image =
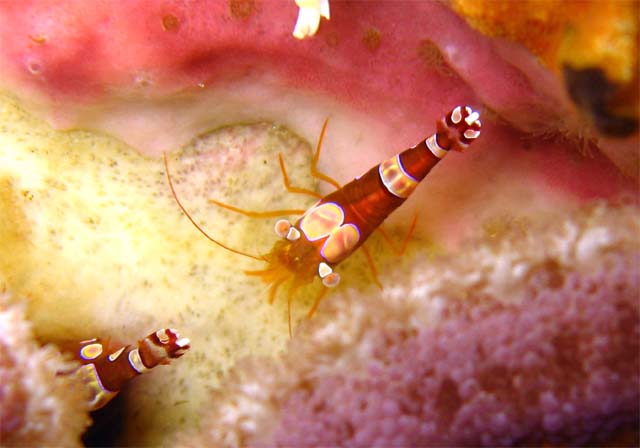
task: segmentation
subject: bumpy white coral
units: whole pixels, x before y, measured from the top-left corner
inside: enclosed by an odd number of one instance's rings
[[[2,295],[0,299],[0,441],[3,446],[82,446],[79,438],[89,424],[87,393],[85,389],[70,376],[58,376],[57,371],[70,371],[70,364],[64,360],[58,351],[52,347],[41,347],[34,341],[30,325],[26,322],[22,306],[9,304],[7,295]]]
[[[637,420],[640,381],[638,361],[640,275],[637,270],[640,255],[638,210],[631,208],[617,208],[601,205],[571,216],[528,225],[524,230],[497,240],[485,238],[470,244],[464,254],[455,254],[432,262],[414,263],[408,272],[397,271],[389,287],[380,294],[364,297],[353,292],[331,298],[324,304],[325,310],[291,343],[289,352],[277,363],[254,360],[239,366],[223,391],[217,394],[200,436],[185,438],[185,444],[241,446],[268,444],[287,446],[352,446],[501,445],[548,442],[583,443],[608,434],[623,423]]]

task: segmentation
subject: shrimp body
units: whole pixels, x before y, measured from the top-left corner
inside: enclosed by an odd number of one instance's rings
[[[478,113],[467,107],[458,106],[437,122],[436,133],[414,146],[377,165],[359,177],[321,199],[292,224],[285,220],[276,222],[276,233],[283,237],[264,258],[272,267],[262,271],[251,271],[250,275],[262,275],[266,281],[282,283],[281,279],[287,277],[283,271],[279,276],[271,273],[283,269],[287,271],[297,285],[311,281],[316,273],[326,287],[334,287],[339,281],[339,275],[332,269],[359,248],[387,217],[405,201],[426,176],[451,150],[463,150],[480,135],[481,124]]]
[[[289,192],[306,194],[319,198],[317,202],[293,223],[283,218],[275,223],[275,231],[282,238],[276,242],[270,252],[261,256],[253,256],[229,247],[211,237],[193,220],[176,195],[169,172],[166,153],[164,159],[168,181],[174,198],[186,216],[201,233],[214,243],[229,251],[267,263],[267,268],[244,272],[248,275],[259,277],[269,285],[269,303],[273,302],[281,285],[288,284],[289,330],[291,334],[290,302],[295,290],[319,277],[324,287],[309,312],[310,317],[328,288],[336,286],[341,278],[334,268],[358,249],[389,215],[403,203],[432,169],[452,150],[465,150],[480,134],[481,124],[478,113],[467,106],[457,106],[444,117],[436,122],[436,132],[425,140],[370,169],[365,174],[341,187],[337,182],[316,169],[322,141],[326,126],[325,122],[316,150],[311,168],[311,175],[335,186],[337,190],[323,197],[315,192],[290,186],[281,155],[279,159],[285,186]],[[210,199],[210,202],[227,209],[251,217],[263,218],[298,213],[303,211],[285,210],[262,212],[245,210]],[[365,251],[375,277],[375,271],[369,255]]]
[[[173,329],[165,328],[150,334],[135,345],[127,345],[110,352],[107,344],[101,339],[93,339],[82,341],[74,349],[76,358],[82,365],[72,372],[83,381],[91,391],[90,399],[90,410],[94,411],[103,407],[117,395],[127,381],[141,374],[146,373],[159,364],[168,364],[170,360],[182,356],[190,347],[190,341],[186,338],[180,338],[179,334]],[[69,372],[59,372],[63,374]]]

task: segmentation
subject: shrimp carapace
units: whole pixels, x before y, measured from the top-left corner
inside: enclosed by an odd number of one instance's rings
[[[75,374],[84,382],[91,391],[90,400],[90,410],[94,411],[103,407],[118,394],[127,381],[137,376],[148,372],[159,364],[169,364],[171,359],[179,358],[190,349],[190,341],[186,338],[181,338],[177,331],[169,328],[163,328],[150,334],[136,344],[123,346],[116,350],[111,350],[108,343],[104,340],[95,338],[79,342],[73,349],[74,358],[83,364],[72,372],[60,372],[60,374]]]
[[[267,263],[266,269],[249,271],[245,274],[261,277],[270,286],[269,301],[273,303],[280,285],[289,284],[288,302],[298,287],[311,282],[318,275],[324,287],[309,312],[311,317],[327,288],[335,287],[341,278],[334,268],[361,246],[392,212],[404,202],[431,170],[452,150],[464,150],[480,135],[481,125],[478,112],[473,111],[469,106],[457,106],[444,117],[436,122],[436,132],[421,142],[372,168],[364,174],[320,199],[293,223],[285,219],[278,220],[275,225],[275,233],[280,237],[269,253],[259,257]],[[310,170],[312,176],[335,186],[340,186],[333,179],[317,170],[317,164],[327,124],[325,120]],[[210,199],[211,203],[247,216],[263,218],[273,217],[278,211],[261,212],[245,210]],[[297,188],[291,186],[281,156],[280,165],[287,191],[319,197],[317,193]],[[172,186],[172,191],[183,212],[188,215],[180,203]],[[282,215],[290,214],[291,210],[282,210]]]

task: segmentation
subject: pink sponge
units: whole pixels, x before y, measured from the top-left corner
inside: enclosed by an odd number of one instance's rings
[[[457,309],[436,328],[420,330],[410,335],[383,333],[365,372],[359,374],[343,371],[319,378],[313,388],[300,388],[289,396],[282,408],[282,420],[274,435],[278,446],[397,446],[512,445],[517,443],[560,442],[583,443],[625,420],[638,420],[639,368],[638,273],[629,268],[640,261],[637,255],[631,259],[610,260],[617,264],[594,275],[568,274],[557,287],[536,292],[534,284],[529,289],[530,297],[517,304],[485,304]]]

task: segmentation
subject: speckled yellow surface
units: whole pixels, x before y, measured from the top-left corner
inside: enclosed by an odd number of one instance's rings
[[[78,340],[91,337],[109,337],[120,343],[132,342],[160,327],[173,326],[192,341],[192,351],[169,367],[159,367],[150,375],[136,379],[126,394],[127,425],[123,436],[128,444],[158,443],[178,428],[197,427],[198,409],[209,400],[208,390],[216,385],[236,359],[249,355],[273,355],[283,350],[288,339],[286,301],[281,298],[271,307],[266,300],[267,286],[243,274],[242,270],[263,268],[259,262],[228,253],[204,238],[183,216],[171,196],[161,159],[146,158],[117,140],[83,131],[58,132],[26,114],[12,98],[0,95],[0,277],[15,297],[25,297],[36,335],[43,341]],[[291,133],[273,125],[259,124],[223,129],[197,138],[186,148],[167,148],[177,192],[194,218],[215,237],[236,248],[257,255],[269,250],[275,238],[272,219],[258,220],[236,215],[207,203],[208,197],[250,209],[307,208],[314,199],[284,192],[275,154],[283,150],[290,176],[299,187],[316,188],[308,172],[311,149]],[[315,294],[314,288],[299,293],[293,308],[294,322],[304,316]],[[348,286],[366,285],[364,264],[357,259]],[[348,261],[341,271],[350,270]]]

